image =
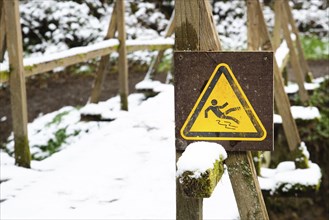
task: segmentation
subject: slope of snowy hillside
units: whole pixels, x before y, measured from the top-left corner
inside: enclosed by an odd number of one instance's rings
[[[79,138],[68,140],[67,147],[61,151],[42,161],[33,161],[31,170],[14,166],[14,160],[5,153],[0,150],[1,162],[1,219],[175,219],[175,157],[174,134],[174,99],[173,85],[162,86],[164,91],[157,96],[142,102],[136,102],[130,106],[131,110],[125,114],[118,115],[117,119],[111,122],[102,122]],[[228,176],[225,172],[212,197],[204,200],[204,219],[237,219],[239,215]],[[114,109],[118,103],[114,101],[110,104]],[[76,118],[76,113],[71,115]],[[80,125],[76,124],[76,128]]]

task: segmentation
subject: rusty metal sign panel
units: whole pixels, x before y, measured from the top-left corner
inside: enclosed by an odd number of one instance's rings
[[[176,130],[176,148],[183,149],[192,141],[213,141],[218,142],[224,146],[226,150],[234,151],[253,150],[272,150],[273,142],[273,53],[269,52],[175,52],[175,102]]]

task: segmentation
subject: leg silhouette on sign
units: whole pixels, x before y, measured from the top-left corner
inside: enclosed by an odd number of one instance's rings
[[[224,126],[229,129],[233,129],[233,130],[237,128],[238,127],[234,125],[233,126],[231,121],[235,122],[237,124],[241,123],[239,121],[239,120],[233,117],[228,115],[229,114],[232,112],[239,110],[240,110],[240,107],[236,107],[230,108],[225,111],[220,110],[223,109],[228,106],[228,102],[226,102],[222,105],[218,105],[217,106],[218,102],[215,98],[211,101],[211,105],[205,110],[205,118],[208,118],[208,112],[210,111],[214,113],[219,119],[225,119],[223,120],[215,120],[217,121],[219,125]]]

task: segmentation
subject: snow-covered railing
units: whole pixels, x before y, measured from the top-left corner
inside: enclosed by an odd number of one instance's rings
[[[40,73],[49,71],[54,69],[58,67],[62,67],[71,65],[82,62],[109,54],[113,52],[117,52],[119,47],[119,41],[116,39],[109,39],[95,44],[86,46],[73,48],[65,51],[51,54],[47,54],[46,56],[27,58],[24,59],[24,68],[26,77],[34,75]],[[172,48],[174,44],[174,39],[170,38],[158,38],[160,39],[148,40],[127,40],[126,45],[127,51],[130,52],[141,50],[162,50]],[[6,82],[9,77],[9,63],[2,63],[0,67],[0,83]]]

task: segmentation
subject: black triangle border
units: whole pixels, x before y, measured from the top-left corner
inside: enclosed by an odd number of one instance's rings
[[[213,77],[210,83],[208,82],[204,89],[206,90],[198,105],[186,126],[184,122],[185,128],[181,130],[182,135],[184,139],[193,140],[201,140],[201,138],[215,138],[212,140],[222,140],[217,138],[232,138],[232,140],[248,140],[248,138],[259,138],[263,137],[262,140],[266,138],[266,135],[264,135],[264,132],[259,123],[256,119],[256,117],[251,110],[252,106],[248,104],[248,102],[244,99],[242,94],[236,83],[238,84],[238,81],[233,79],[227,68],[222,64],[217,65],[220,66]],[[226,78],[231,86],[233,90],[243,107],[254,126],[257,132],[190,132],[191,127],[192,127],[206,102],[222,74],[224,74]]]

